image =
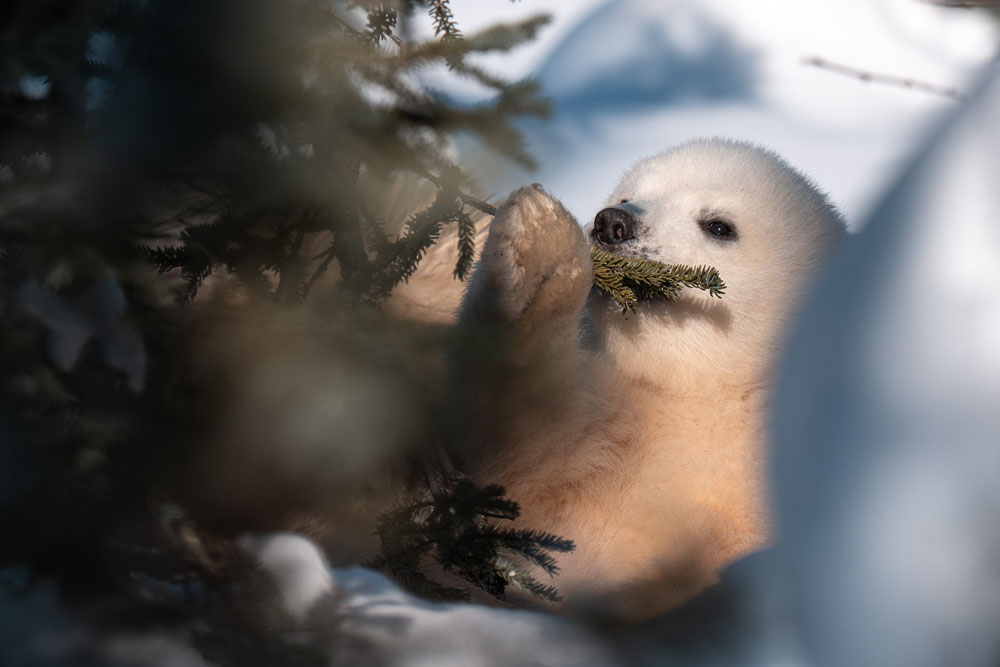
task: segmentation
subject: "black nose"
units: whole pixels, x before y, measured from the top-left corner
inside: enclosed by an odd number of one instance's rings
[[[616,208],[606,208],[596,213],[593,230],[591,234],[594,239],[606,244],[617,244],[633,238],[637,220],[633,215],[624,209]]]

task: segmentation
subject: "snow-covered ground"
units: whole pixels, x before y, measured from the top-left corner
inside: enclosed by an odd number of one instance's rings
[[[782,535],[781,562],[793,592],[791,615],[810,651],[828,665],[996,665],[1000,649],[1000,422],[1000,261],[1000,195],[996,186],[1000,138],[994,122],[1000,110],[1000,70],[994,70],[989,84],[926,149],[876,209],[862,234],[852,238],[814,293],[785,361],[775,414],[775,477]]]
[[[861,80],[804,64],[803,59],[813,57],[870,72],[918,80],[966,93],[973,88],[978,70],[995,55],[998,29],[982,12],[946,8],[915,0],[630,0],[559,2],[555,0],[526,0],[512,4],[495,0],[452,0],[456,18],[468,33],[500,19],[511,20],[547,10],[555,19],[536,42],[509,53],[484,56],[479,64],[513,79],[536,76],[555,106],[551,120],[521,123],[540,166],[531,173],[488,159],[469,145],[463,147],[488,191],[500,194],[524,182],[540,181],[583,222],[599,209],[621,172],[635,160],[692,137],[722,135],[755,141],[776,150],[826,188],[852,222],[859,222],[938,123],[959,106],[955,99]],[[456,82],[441,71],[427,71],[424,80],[460,99],[475,103],[484,92],[469,82]]]

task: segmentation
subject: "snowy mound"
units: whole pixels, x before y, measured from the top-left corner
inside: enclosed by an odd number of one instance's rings
[[[991,82],[912,166],[874,214],[864,232],[853,240],[814,293],[786,361],[775,418],[775,467],[784,567],[794,592],[791,615],[812,652],[825,657],[819,664],[995,665],[1000,647],[995,633],[1000,620],[1000,489],[996,483],[1000,462],[1000,300],[994,287],[1000,280],[1000,202],[995,185],[998,138],[993,122],[1000,109],[1000,77],[995,72]]]

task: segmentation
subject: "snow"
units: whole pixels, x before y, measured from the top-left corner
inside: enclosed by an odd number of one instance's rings
[[[0,571],[0,663],[7,667],[89,667],[95,665],[106,667],[208,667],[217,663],[206,661],[192,642],[190,628],[170,627],[167,622],[154,629],[139,629],[149,622],[142,614],[133,614],[132,623],[113,631],[106,627],[110,618],[127,616],[127,611],[118,608],[112,603],[82,604],[71,596],[63,594],[55,581],[38,579],[23,590],[9,586],[3,576],[7,571]]]
[[[872,216],[864,233],[852,240],[818,287],[787,357],[776,410],[775,468],[782,544],[779,554],[793,591],[791,611],[819,664],[994,665],[1000,648],[994,629],[1000,624],[1000,527],[1000,494],[996,482],[1000,461],[1000,336],[1000,300],[994,287],[1000,283],[1000,203],[994,181],[1000,145],[993,122],[1000,109],[1000,74],[995,70],[988,86],[909,169]]]
[[[998,28],[982,13],[950,9],[911,0],[816,0],[793,3],[782,0],[699,0],[615,0],[603,3],[521,2],[513,5],[455,0],[455,14],[470,32],[499,18],[510,20],[543,9],[554,11],[556,21],[533,46],[483,58],[481,64],[514,79],[534,74],[554,103],[555,113],[550,121],[528,120],[520,123],[540,164],[533,172],[514,168],[463,142],[462,148],[487,191],[498,195],[527,182],[540,181],[584,223],[598,210],[623,170],[638,159],[694,137],[721,135],[754,141],[773,148],[820,183],[856,225],[868,212],[914,151],[959,104],[951,99],[885,85],[871,84],[803,64],[804,58],[813,56],[860,69],[916,79],[968,92],[980,67],[995,55]],[[468,83],[451,83],[442,71],[427,71],[425,81],[470,104],[483,98],[480,90]]]
[[[407,667],[431,667],[527,664],[543,666],[598,665],[618,664],[609,649],[570,621],[552,615],[463,604],[434,604],[409,595],[380,573],[361,567],[328,570],[321,552],[305,538],[290,534],[247,535],[240,541],[276,584],[283,609],[301,627],[320,631],[306,637],[318,655],[328,655],[332,664],[374,664]]]
[[[303,622],[323,599],[332,593],[333,585],[328,572],[329,567],[324,556],[310,541],[299,535],[287,533],[274,533],[258,535],[244,535],[239,541],[241,547],[253,554],[258,563],[270,576],[275,583],[279,593],[282,610],[296,622]]]

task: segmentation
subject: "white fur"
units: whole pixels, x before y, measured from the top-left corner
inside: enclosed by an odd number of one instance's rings
[[[772,152],[750,144],[715,139],[691,142],[641,161],[628,170],[605,204],[621,206],[636,214],[646,225],[637,239],[622,245],[619,254],[639,256],[664,262],[717,266],[728,286],[723,301],[712,299],[704,292],[686,291],[682,304],[663,308],[642,308],[637,317],[620,318],[614,308],[592,307],[591,312],[610,336],[606,338],[619,363],[651,369],[662,382],[661,364],[649,364],[651,353],[668,364],[676,377],[678,364],[694,364],[694,375],[702,376],[707,365],[721,365],[742,381],[769,365],[788,318],[809,277],[844,231],[844,224],[825,196],[810,182]],[[731,243],[714,241],[696,223],[702,215],[723,217],[734,222],[739,239]]]
[[[770,510],[765,478],[765,409],[773,359],[790,316],[809,280],[845,229],[839,214],[813,185],[774,154],[749,144],[716,139],[688,143],[638,163],[628,172],[606,203],[628,209],[640,220],[635,238],[611,249],[623,255],[718,268],[728,287],[722,301],[689,289],[678,302],[648,302],[626,316],[606,295],[590,293],[589,243],[566,210],[537,186],[513,192],[496,217],[459,319],[467,328],[496,327],[507,333],[507,346],[497,351],[499,371],[467,380],[479,426],[471,440],[486,441],[475,468],[478,480],[502,483],[525,510],[519,525],[557,533],[577,541],[578,551],[561,559],[564,571],[556,583],[572,605],[600,604],[600,610],[628,616],[642,616],[682,602],[715,579],[722,566],[768,543]],[[707,234],[701,222],[714,215],[734,223],[739,238],[726,242]]]

